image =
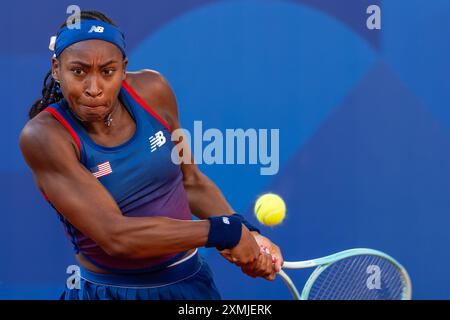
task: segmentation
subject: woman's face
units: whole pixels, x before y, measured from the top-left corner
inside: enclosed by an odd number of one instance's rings
[[[113,44],[102,40],[93,39],[79,42],[67,47],[61,54],[59,59],[52,58],[52,74],[54,79],[60,81],[61,89],[65,98],[74,112],[83,120],[91,122],[96,121],[103,121],[113,109],[114,105],[119,102],[117,98],[120,90],[122,81],[126,78],[126,72],[127,58],[123,59],[122,51]]]

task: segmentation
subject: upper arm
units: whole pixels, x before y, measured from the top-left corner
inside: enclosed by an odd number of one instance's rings
[[[46,119],[42,122],[43,117],[34,121],[30,121],[21,133],[19,141],[21,150],[27,163],[31,169],[36,183],[52,204],[68,221],[84,234],[94,240],[107,251],[110,244],[111,228],[122,215],[115,201],[108,192],[98,181],[78,160],[72,145],[65,135],[64,130],[55,120]]]

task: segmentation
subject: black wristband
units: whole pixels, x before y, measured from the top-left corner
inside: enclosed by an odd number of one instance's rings
[[[210,222],[210,229],[208,235],[208,239],[205,247],[215,247],[219,250],[230,249],[236,246],[239,242],[241,237],[242,231],[242,225],[241,220],[237,217],[223,215],[225,216],[217,216],[207,217]]]
[[[249,231],[255,231],[261,234],[260,230],[248,222],[245,218],[245,217],[239,214],[236,213],[232,215],[235,216],[240,219],[242,224],[246,226]]]

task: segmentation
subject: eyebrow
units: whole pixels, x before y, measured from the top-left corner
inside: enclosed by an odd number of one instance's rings
[[[70,61],[69,64],[79,64],[87,68],[93,67],[91,66],[93,65],[84,62],[82,61],[77,60],[73,61]],[[118,63],[120,61],[114,60],[109,60],[109,61],[101,65],[100,64],[100,68],[102,68],[110,64],[114,63]]]

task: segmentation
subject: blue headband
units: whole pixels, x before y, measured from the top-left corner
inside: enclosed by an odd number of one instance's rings
[[[79,29],[76,28],[70,29],[66,26],[57,33],[54,48],[56,58],[69,46],[75,43],[86,40],[93,39],[103,40],[115,44],[122,52],[125,57],[125,41],[123,33],[116,27],[108,23],[97,20],[81,20]]]

